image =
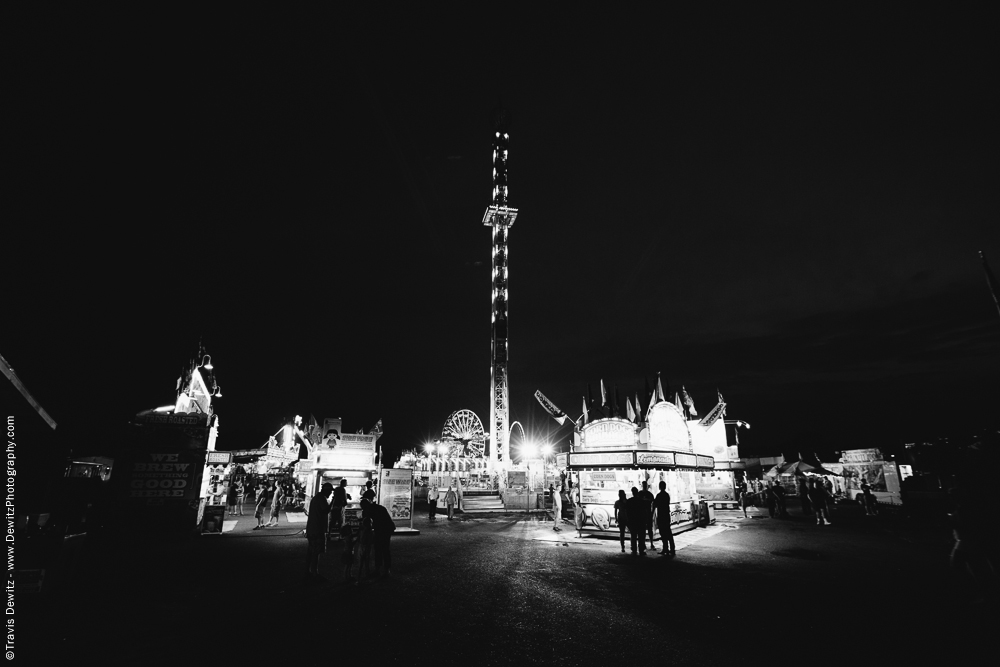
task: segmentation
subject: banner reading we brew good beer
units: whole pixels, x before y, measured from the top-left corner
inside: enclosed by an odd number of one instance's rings
[[[403,469],[390,468],[382,469],[379,481],[379,503],[387,509],[391,517],[398,527],[404,527],[400,524],[406,523],[408,527],[412,528],[412,504],[413,482],[413,470],[408,468]]]

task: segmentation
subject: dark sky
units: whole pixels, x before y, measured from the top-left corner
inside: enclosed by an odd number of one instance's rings
[[[489,419],[490,231],[480,223],[491,194],[491,112],[501,98],[511,113],[510,203],[521,210],[510,236],[511,415],[535,434],[566,440],[531,397],[537,388],[575,418],[589,382],[635,393],[659,371],[674,390],[685,384],[702,413],[713,407],[717,387],[730,403],[729,417],[749,421],[744,453],[811,452],[898,443],[997,426],[1000,325],[976,252],[983,249],[1000,271],[997,193],[997,54],[987,15],[753,12],[722,8],[703,16],[619,14],[560,5],[547,14],[493,15],[441,10],[438,14],[197,16],[41,14],[18,16],[6,98],[5,320],[0,351],[62,427],[87,439],[94,423],[124,424],[135,412],[172,402],[179,366],[204,340],[225,395],[217,401],[223,450],[258,446],[291,415],[340,416],[349,432],[385,421],[384,446],[393,453],[438,435],[448,413],[465,407]]]

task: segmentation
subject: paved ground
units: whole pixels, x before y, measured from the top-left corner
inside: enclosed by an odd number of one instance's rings
[[[374,664],[429,661],[435,664],[525,665],[532,664],[581,665],[609,659],[626,663],[713,665],[806,659],[819,664],[881,664],[919,658],[923,664],[945,654],[955,660],[996,629],[995,607],[966,606],[955,594],[947,573],[948,536],[887,517],[865,517],[851,507],[836,510],[832,527],[813,526],[795,513],[786,521],[721,512],[716,526],[677,535],[678,557],[622,555],[616,538],[575,537],[571,526],[557,535],[541,517],[520,515],[458,520],[415,518],[420,535],[393,539],[394,576],[353,586],[341,581],[336,563],[340,545],[334,540],[322,566],[327,583],[305,583],[303,576],[306,541],[296,534],[303,524],[285,520],[276,528],[253,532],[253,516],[238,518],[229,533],[182,541],[92,541],[71,557],[43,595],[21,607],[19,657],[26,661],[97,654],[111,664],[168,664],[179,660],[264,661],[274,657],[307,662],[370,659]]]

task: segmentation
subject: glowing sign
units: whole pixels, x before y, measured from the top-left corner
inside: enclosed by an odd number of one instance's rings
[[[655,405],[650,412],[648,422],[650,437],[650,448],[658,450],[676,450],[688,452],[693,452],[693,445],[690,432],[683,414],[674,404],[666,402],[662,402]]]
[[[636,426],[632,423],[625,420],[612,418],[594,421],[583,428],[583,447],[589,449],[607,449],[634,448],[636,444]]]
[[[669,452],[658,453],[636,452],[636,463],[639,465],[666,465],[671,466],[675,465],[675,461],[674,454]]]
[[[697,467],[697,458],[695,455],[679,453],[676,453],[675,456],[676,466]]]
[[[587,453],[583,454],[573,453],[569,455],[569,465],[632,465],[633,459],[633,452],[612,452],[610,453]]]

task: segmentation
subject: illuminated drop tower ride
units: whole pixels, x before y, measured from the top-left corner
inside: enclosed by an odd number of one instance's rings
[[[491,369],[490,445],[490,469],[505,468],[509,467],[509,399],[508,376],[508,271],[507,242],[508,230],[513,224],[517,215],[517,209],[508,207],[507,166],[509,136],[507,132],[509,123],[509,114],[501,105],[494,114],[493,167],[493,199],[483,218],[483,224],[492,228],[493,239],[492,260],[492,346]]]

